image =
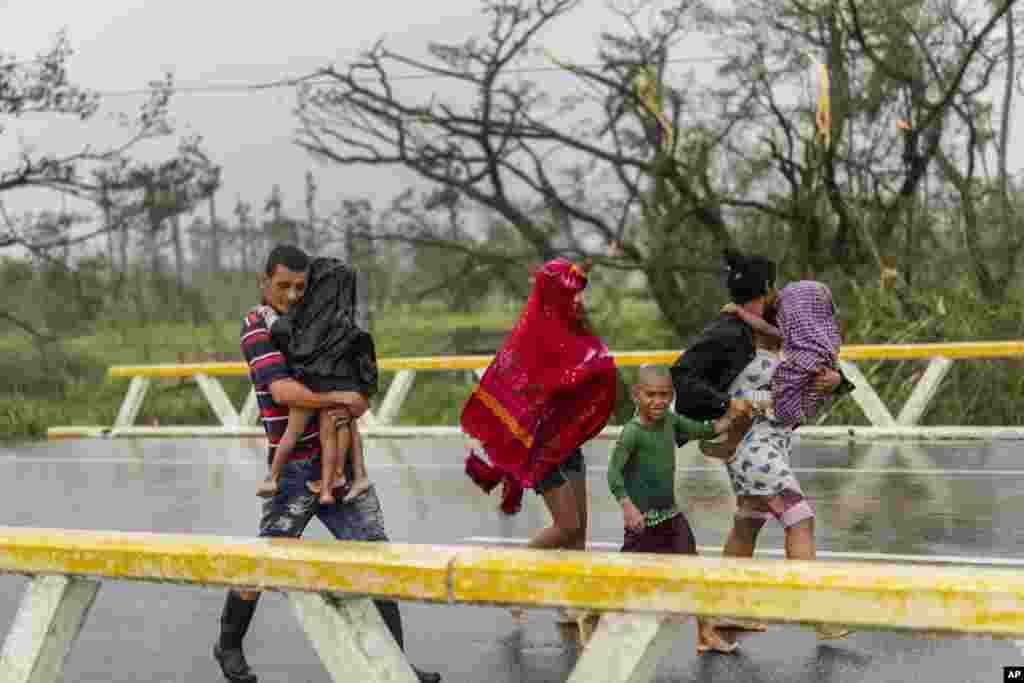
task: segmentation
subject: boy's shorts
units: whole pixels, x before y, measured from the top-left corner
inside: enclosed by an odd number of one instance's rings
[[[572,480],[584,479],[586,475],[584,458],[581,448],[577,450],[565,460],[550,470],[546,476],[534,485],[535,492],[541,494],[556,488]]]
[[[697,555],[695,538],[685,514],[680,513],[654,526],[648,527],[639,532],[635,532],[628,529],[624,531],[624,541],[621,551],[666,554]]]
[[[774,518],[785,528],[791,527],[805,520],[815,518],[815,512],[800,490],[786,489],[776,496],[739,496],[737,502],[736,519],[768,520]]]

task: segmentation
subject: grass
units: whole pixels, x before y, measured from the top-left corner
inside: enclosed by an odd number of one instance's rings
[[[142,326],[106,324],[89,333],[62,342],[63,360],[43,357],[23,336],[12,334],[0,338],[0,437],[8,439],[44,439],[48,427],[59,425],[112,425],[128,387],[128,380],[109,378],[105,372],[110,365],[176,363],[182,353],[209,353],[240,360],[238,345],[239,321],[224,321],[201,326],[164,323]],[[379,357],[434,355],[450,355],[467,351],[450,347],[453,330],[478,328],[492,344],[512,328],[519,312],[511,307],[470,314],[449,313],[439,306],[389,310],[373,319],[373,329]],[[457,423],[464,401],[474,383],[470,373],[421,371],[403,408],[400,423],[421,425]],[[672,347],[672,335],[666,335],[655,306],[644,302],[628,301],[611,311],[598,304],[594,310],[594,323],[613,349],[659,349]],[[189,380],[154,380],[138,416],[139,425],[158,419],[161,425],[194,424],[214,425],[218,422],[198,388]],[[227,377],[220,380],[236,406],[241,406],[250,388],[247,377]],[[381,400],[393,375],[384,372],[377,401]]]

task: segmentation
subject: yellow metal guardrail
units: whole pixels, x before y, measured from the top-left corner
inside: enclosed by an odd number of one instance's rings
[[[907,344],[850,345],[842,347],[840,357],[845,360],[883,360],[928,359],[938,357],[962,359],[1002,358],[1024,356],[1024,341],[1005,341],[1001,342],[974,342]],[[199,374],[215,376],[236,376],[249,374],[245,362],[220,362],[212,363],[112,366],[107,373],[112,377],[138,377],[184,378]],[[486,355],[411,357],[383,358],[378,361],[380,369],[390,371],[407,369],[418,370],[470,370],[486,368],[494,356]],[[670,365],[681,355],[681,350],[614,352],[616,363],[622,366],[637,366],[645,364]]]
[[[432,602],[558,607],[600,611],[719,615],[780,622],[835,623],[883,629],[918,629],[1024,637],[1024,573],[1012,568],[934,566],[925,571],[918,565],[822,561],[758,560],[594,552],[286,539],[246,539],[200,535],[0,527],[0,572],[26,574],[63,574],[88,577],[304,591],[322,591]]]
[[[380,597],[450,604],[565,608],[604,615],[568,682],[597,681],[616,683],[640,680],[641,671],[653,672],[657,659],[670,649],[684,623],[680,615],[721,616],[806,624],[837,624],[860,628],[1024,638],[1024,577],[1018,569],[898,565],[814,561],[806,562],[634,554],[281,539],[243,539],[207,536],[0,527],[0,572],[32,575],[0,655],[0,679],[8,683],[56,683],[104,579],[283,590],[333,680],[414,682],[416,677],[369,598]]]
[[[1024,341],[851,345],[841,348],[840,366],[856,388],[851,396],[870,421],[870,427],[808,425],[799,431],[800,438],[888,440],[897,439],[989,440],[1024,437],[1024,428],[1010,427],[918,426],[939,387],[955,360],[1024,357]],[[114,424],[110,426],[55,426],[48,429],[48,439],[67,438],[181,436],[259,436],[256,394],[252,390],[240,411],[231,401],[218,380],[221,376],[246,376],[248,371],[244,362],[220,362],[169,365],[122,365],[109,368],[110,377],[131,378],[131,383]],[[368,437],[380,437],[456,435],[460,432],[455,426],[403,427],[394,424],[409,393],[418,371],[463,370],[479,373],[491,362],[493,355],[384,358],[379,361],[381,370],[396,372],[379,407],[363,419]],[[136,421],[152,380],[160,378],[193,378],[220,422],[220,426],[136,426]],[[857,365],[858,360],[896,360],[924,359],[930,361],[898,415],[891,413]],[[613,353],[618,365],[625,367],[645,364],[670,365],[683,352],[671,350],[618,352]],[[617,428],[609,427],[601,435],[613,439]]]

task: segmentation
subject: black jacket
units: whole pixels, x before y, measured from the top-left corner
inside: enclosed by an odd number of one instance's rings
[[[706,326],[697,339],[677,360],[670,369],[675,393],[675,407],[678,414],[697,420],[708,420],[720,418],[726,413],[730,398],[727,390],[735,378],[756,357],[752,329],[735,315],[725,314]]]
[[[724,314],[705,328],[695,342],[681,355],[670,369],[675,393],[675,408],[677,413],[693,419],[704,420],[718,419],[726,413],[730,399],[728,388],[739,374],[756,355],[752,329],[738,317],[731,314]],[[838,396],[851,392],[855,387],[840,371],[841,382],[832,395]],[[681,441],[677,436],[677,445],[682,446],[686,441],[685,436]]]

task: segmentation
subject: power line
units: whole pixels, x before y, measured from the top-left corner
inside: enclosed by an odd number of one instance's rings
[[[313,74],[307,76],[297,77],[287,77],[271,81],[234,83],[199,83],[173,87],[174,95],[227,94],[247,94],[287,88],[293,88],[301,84],[330,84],[333,80],[320,80]],[[145,88],[91,91],[102,97],[122,97],[147,95],[159,89],[159,85]],[[545,67],[527,67],[503,70],[504,75],[552,72],[564,72],[567,68],[560,66],[549,66]],[[395,82],[400,81],[429,80],[447,78],[443,74],[425,73],[423,74],[404,74],[389,77],[389,81]],[[727,61],[729,57],[684,57],[665,60],[667,64],[688,63],[707,63]],[[604,64],[571,64],[583,68],[598,68]],[[376,80],[369,77],[361,80]]]

